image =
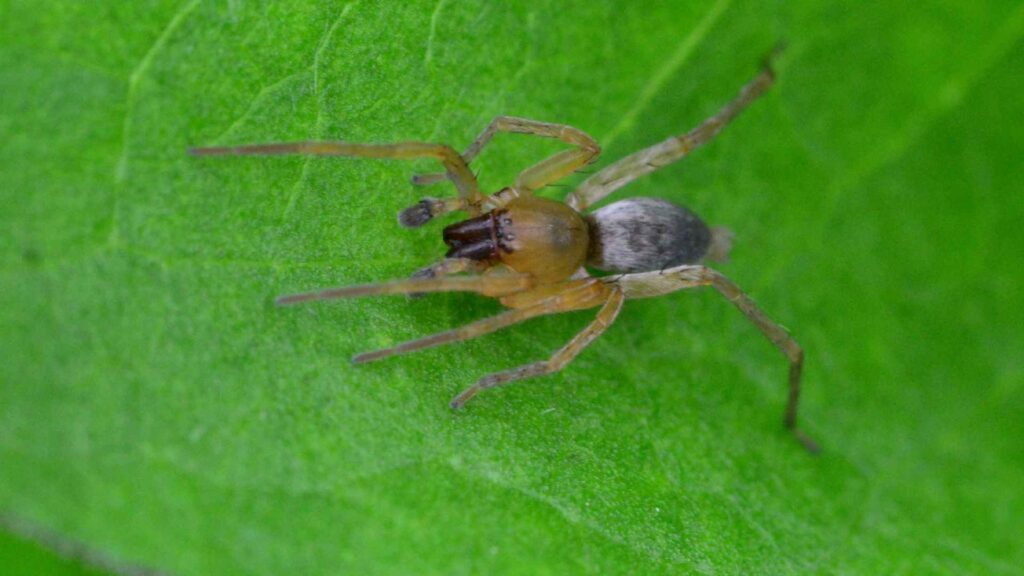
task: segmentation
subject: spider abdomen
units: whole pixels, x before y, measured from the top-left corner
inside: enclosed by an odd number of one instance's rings
[[[588,265],[601,270],[624,273],[659,270],[680,265],[698,263],[707,255],[713,240],[713,233],[698,216],[689,210],[666,200],[647,197],[637,197],[613,203],[593,212],[588,218],[591,231],[591,239],[587,261]]]

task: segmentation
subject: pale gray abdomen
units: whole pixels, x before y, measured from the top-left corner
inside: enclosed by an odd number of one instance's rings
[[[596,211],[588,216],[591,233],[587,264],[598,269],[615,272],[635,272],[659,270],[679,265],[699,263],[707,254],[712,241],[712,232],[700,218],[690,211],[666,200],[647,197],[638,197],[615,202]]]

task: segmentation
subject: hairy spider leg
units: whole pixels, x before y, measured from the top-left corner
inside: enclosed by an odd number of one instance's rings
[[[359,354],[353,358],[353,363],[359,364],[444,344],[476,338],[535,317],[595,307],[603,303],[610,290],[607,285],[596,279],[586,278],[566,282],[555,285],[546,285],[508,295],[501,301],[512,309],[491,317],[482,319],[455,329],[404,342],[392,347]]]
[[[498,116],[492,120],[462,155],[468,165],[499,131],[531,135],[558,139],[577,148],[561,152],[522,172],[517,179],[515,187],[521,191],[532,191],[558,180],[591,163],[599,156],[601,149],[597,141],[583,131],[567,125],[550,123],[509,116]],[[433,184],[446,178],[446,174],[421,174],[413,176],[413,183],[419,185]]]
[[[312,301],[394,294],[413,294],[431,292],[448,292],[452,291],[475,292],[490,297],[499,297],[523,291],[533,287],[535,280],[530,274],[502,273],[476,276],[450,276],[438,278],[416,278],[402,279],[384,282],[326,289],[282,296],[275,301],[278,305],[290,305]]]
[[[784,328],[770,319],[747,294],[720,272],[701,265],[685,265],[665,270],[606,277],[606,281],[613,283],[623,291],[627,298],[641,298],[659,296],[685,289],[703,286],[712,286],[747,317],[769,341],[777,347],[789,361],[789,391],[784,420],[785,427],[811,452],[818,452],[818,445],[797,427],[797,413],[800,391],[800,383],[804,357],[803,350]]]
[[[474,274],[478,274],[483,272],[489,268],[489,264],[485,261],[475,260],[467,258],[446,258],[427,266],[419,269],[412,274],[411,278],[436,278],[466,272]],[[415,296],[418,294],[411,294]]]
[[[479,273],[483,272],[489,268],[489,264],[485,261],[475,260],[468,258],[446,258],[420,269],[413,273],[412,278],[432,278],[461,273],[465,272],[474,273]]]
[[[408,227],[419,226],[439,214],[456,210],[463,210],[476,217],[482,213],[481,205],[485,199],[481,194],[475,175],[469,170],[467,162],[449,145],[418,142],[406,142],[391,144],[366,144],[339,142],[314,142],[313,141],[218,147],[192,148],[188,152],[197,156],[230,155],[283,155],[294,154],[324,156],[338,156],[392,159],[434,158],[440,161],[446,170],[446,175],[454,184],[459,192],[459,198],[447,201],[427,199],[402,212],[399,222]]]
[[[546,302],[535,307],[516,310],[508,310],[497,315],[475,321],[455,329],[449,330],[413,340],[406,341],[391,347],[358,354],[352,360],[353,364],[359,364],[376,361],[393,356],[438,346],[449,343],[476,338],[502,329],[538,316],[555,313],[561,311]]]
[[[483,390],[509,384],[516,381],[553,373],[562,369],[595,340],[613,323],[622,307],[625,297],[621,290],[613,289],[608,292],[606,299],[594,320],[547,360],[524,365],[519,367],[485,376],[454,398],[450,404],[452,408],[460,408],[469,400]]]
[[[582,211],[634,180],[681,159],[698,147],[714,138],[728,123],[772,86],[775,76],[770,63],[770,56],[760,73],[740,90],[738,96],[701,124],[685,134],[671,137],[664,141],[629,155],[589,177],[567,196],[565,202],[578,211]]]

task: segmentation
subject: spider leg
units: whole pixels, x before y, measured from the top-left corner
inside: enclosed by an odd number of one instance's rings
[[[815,442],[797,427],[797,414],[804,354],[803,350],[784,328],[770,319],[750,297],[724,275],[710,268],[698,265],[685,265],[662,271],[646,272],[609,277],[607,281],[616,284],[625,294],[627,298],[638,298],[658,296],[684,289],[702,286],[712,286],[747,317],[757,327],[761,333],[785,355],[789,362],[789,391],[784,420],[785,427],[812,453],[820,450]]]
[[[715,114],[687,133],[671,137],[664,141],[634,153],[601,170],[588,178],[566,197],[565,202],[578,211],[582,211],[634,180],[682,158],[696,148],[709,141],[742,111],[770,88],[774,84],[775,75],[771,67],[771,59],[780,50],[776,49],[767,59],[761,72],[741,89],[738,95]]]
[[[412,274],[411,278],[417,279],[442,277],[465,272],[476,274],[483,272],[490,266],[485,262],[466,258],[446,258],[429,266],[419,269]],[[422,293],[409,293],[410,297],[416,298],[425,295]]]
[[[613,289],[609,288],[607,284],[593,278],[584,278],[553,285],[549,284],[532,289],[509,294],[500,299],[502,303],[512,309],[492,317],[483,319],[455,329],[402,343],[390,348],[364,353],[353,358],[353,363],[362,363],[439,345],[478,337],[526,320],[539,316],[589,308],[602,304]]]
[[[539,316],[552,314],[564,311],[555,298],[550,298],[528,308],[508,310],[497,315],[479,320],[455,329],[404,342],[392,347],[359,354],[352,359],[353,363],[358,364],[374,361],[389,357],[444,344],[476,338]]]
[[[570,175],[579,169],[593,162],[600,153],[600,148],[595,145],[591,148],[578,148],[560,152],[523,171],[518,175],[513,189],[520,192],[533,192]]]
[[[289,305],[312,301],[394,294],[407,294],[457,291],[476,292],[486,296],[499,297],[527,290],[533,286],[534,280],[532,275],[509,273],[474,276],[450,276],[435,278],[416,278],[402,279],[385,282],[326,289],[310,292],[281,296],[275,300],[278,305]]]
[[[623,292],[617,289],[612,289],[592,322],[574,337],[548,360],[536,362],[486,376],[451,400],[451,408],[460,408],[469,400],[481,391],[486,389],[505,385],[515,381],[557,372],[574,359],[577,355],[597,338],[613,323],[619,312],[625,299]]]
[[[509,116],[498,116],[492,120],[462,155],[467,164],[471,162],[498,132],[510,132],[557,139],[577,147],[575,149],[562,152],[521,173],[516,181],[516,188],[522,191],[532,191],[564,177],[594,161],[600,153],[600,147],[596,141],[585,132],[567,125],[550,123]],[[445,178],[446,174],[418,174],[413,177],[412,184],[423,185],[437,183]]]
[[[405,142],[393,144],[366,144],[339,142],[292,142],[222,147],[190,148],[189,153],[198,156],[229,155],[281,155],[296,154],[322,156],[338,156],[393,159],[433,158],[439,160],[446,170],[445,174],[454,184],[459,192],[459,199],[451,201],[425,200],[402,212],[400,222],[409,227],[422,225],[436,215],[447,211],[464,210],[475,216],[481,213],[480,206],[484,199],[480,192],[476,178],[469,169],[466,160],[448,145],[417,142]]]
[[[477,273],[483,272],[488,266],[487,262],[465,258],[446,258],[426,267],[420,269],[413,273],[412,278],[434,278],[466,272]]]

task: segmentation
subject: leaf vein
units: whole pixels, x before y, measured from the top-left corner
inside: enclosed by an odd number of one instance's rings
[[[937,93],[940,97],[933,99],[932,105],[922,109],[907,120],[896,136],[880,147],[880,151],[867,159],[856,169],[830,187],[830,195],[826,201],[816,236],[820,241],[811,245],[823,245],[822,241],[830,231],[830,226],[839,213],[843,199],[868,179],[904,157],[939,120],[957,110],[987,73],[1008,56],[1011,49],[1024,35],[1024,3],[1017,10],[996,33],[993,38],[982,50],[982,56],[975,60],[975,64],[963,73],[952,75]],[[770,268],[761,276],[760,285],[771,284],[781,272],[795,261],[800,253],[791,253],[777,265]]]
[[[429,66],[432,63],[434,42],[436,37],[437,25],[441,11],[442,11],[448,0],[439,0],[431,14],[429,30],[424,57],[424,64]]]
[[[344,6],[338,16],[325,33],[319,42],[310,66],[313,76],[313,87],[316,109],[316,116],[314,124],[314,135],[317,139],[321,138],[323,118],[324,101],[322,92],[319,85],[319,71],[321,59],[324,52],[329,46],[335,32],[356,2],[350,2]],[[304,184],[305,184],[313,157],[308,155],[303,164],[299,177],[292,187],[287,204],[282,215],[282,220],[286,220],[290,215],[296,206]]]
[[[126,107],[124,119],[122,126],[122,151],[115,168],[115,185],[113,189],[113,203],[111,221],[111,229],[107,242],[108,246],[116,246],[119,238],[120,189],[126,179],[130,148],[130,134],[132,130],[132,119],[135,109],[139,84],[144,75],[149,69],[155,57],[163,48],[169,39],[199,4],[199,0],[190,0],[177,11],[164,28],[136,66],[129,75],[126,96]]]
[[[625,132],[635,126],[636,121],[640,113],[645,109],[679,68],[685,65],[696,48],[700,46],[707,36],[710,29],[715,25],[722,15],[731,4],[731,0],[717,0],[708,12],[678,45],[662,66],[658,68],[641,89],[637,98],[632,105],[623,115],[621,119],[602,139],[602,147],[608,148]]]

